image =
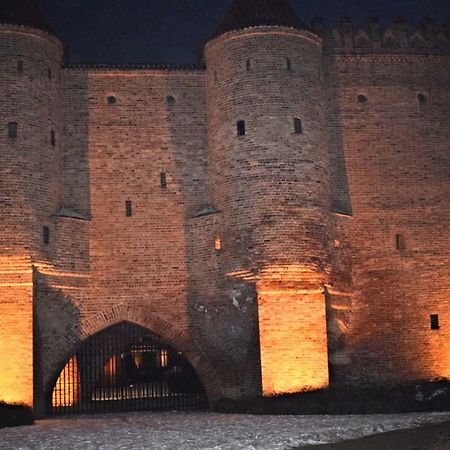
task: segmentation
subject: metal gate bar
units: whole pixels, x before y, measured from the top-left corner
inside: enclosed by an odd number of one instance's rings
[[[53,390],[49,409],[51,414],[99,413],[145,410],[157,410],[178,409],[187,410],[207,408],[208,402],[203,386],[195,371],[186,358],[155,334],[144,328],[127,322],[122,322],[96,334],[84,342],[75,355],[70,358],[61,372]]]

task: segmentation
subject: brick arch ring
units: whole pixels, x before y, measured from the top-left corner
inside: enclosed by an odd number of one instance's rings
[[[89,337],[105,329],[124,321],[132,323],[148,329],[158,335],[186,357],[197,373],[205,388],[209,401],[213,402],[219,399],[221,395],[221,386],[217,372],[200,349],[193,339],[188,336],[184,331],[178,329],[167,321],[156,315],[147,311],[143,308],[131,306],[119,305],[108,310],[98,313],[82,322],[81,334],[79,342],[80,345]],[[65,360],[61,363],[61,367],[74,352],[73,345],[72,348],[65,349]]]

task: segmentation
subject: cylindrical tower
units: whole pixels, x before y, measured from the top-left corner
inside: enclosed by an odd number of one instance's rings
[[[327,224],[330,210],[329,197],[328,157],[325,133],[322,76],[322,41],[318,36],[308,31],[286,0],[235,0],[217,33],[206,45],[207,85],[211,191],[213,205],[223,212],[222,235],[222,265],[229,276],[254,277],[257,288],[263,389],[265,394],[296,391],[328,384],[325,312],[323,288],[327,272]]]
[[[0,110],[0,224],[0,315],[2,322],[0,329],[0,400],[33,404],[34,369],[33,364],[33,265],[34,261],[51,260],[53,254],[52,235],[52,217],[60,208],[60,140],[61,129],[60,76],[62,57],[62,45],[49,28],[37,5],[31,0],[3,0],[0,5],[0,89],[2,94]]]
[[[54,35],[36,4],[31,0],[9,0],[2,2],[0,13],[0,84],[2,93],[0,145],[2,149],[0,177],[2,232],[0,236],[0,248],[5,253],[46,259],[50,252],[52,235],[51,216],[57,212],[60,206],[61,182],[60,178],[61,112],[61,84],[62,44]]]

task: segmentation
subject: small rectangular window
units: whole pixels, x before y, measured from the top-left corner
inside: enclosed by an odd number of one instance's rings
[[[19,73],[23,73],[24,67],[23,61],[22,60],[18,60],[17,63],[17,70]]]
[[[297,134],[302,134],[303,131],[302,122],[299,118],[294,118],[294,132]]]
[[[8,125],[8,137],[11,138],[17,138],[17,132],[18,126],[16,122],[10,122]]]
[[[56,144],[56,134],[54,130],[51,130],[51,137],[50,142],[51,140],[51,146],[55,146]]]
[[[48,226],[44,226],[43,229],[43,241],[44,245],[49,245],[50,241],[50,231]]]
[[[291,69],[291,60],[288,58],[286,58],[285,61],[286,65],[286,69],[290,71]]]
[[[48,68],[48,79],[51,80],[52,78],[52,72],[51,68]]]
[[[245,125],[245,121],[241,120],[237,121],[237,136],[244,136],[246,132]]]
[[[131,217],[132,215],[132,202],[129,200],[128,199],[125,203],[125,211],[126,217]]]
[[[249,59],[247,60],[246,61],[246,70],[249,71],[251,70],[251,60]]]
[[[404,250],[404,242],[403,235],[399,234],[396,234],[395,243],[396,246],[396,250],[401,251],[399,250]]]
[[[439,320],[439,315],[435,314],[431,314],[433,315],[430,315],[430,326],[431,330],[438,330],[440,329]]]
[[[160,185],[163,189],[167,188],[167,179],[166,172],[161,172],[160,175]]]
[[[222,249],[222,245],[221,238],[218,236],[215,237],[214,247],[216,251],[220,251]]]

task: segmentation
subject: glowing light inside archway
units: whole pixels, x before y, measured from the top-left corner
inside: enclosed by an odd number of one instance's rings
[[[78,362],[75,354],[68,362],[60,374],[52,394],[52,407],[65,407],[77,404],[79,397],[79,392],[80,380],[78,368]]]

